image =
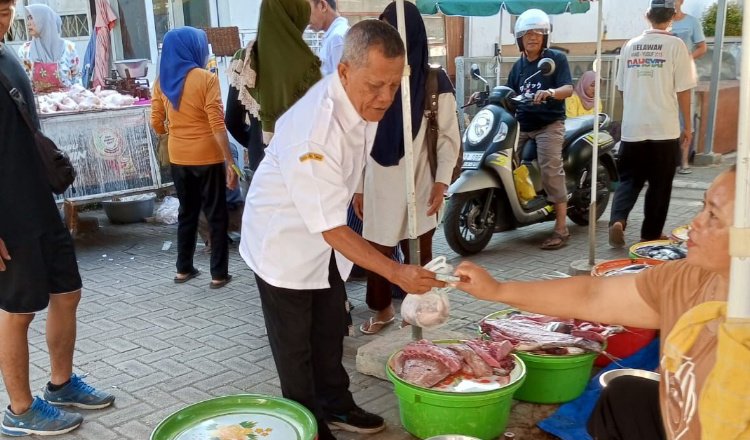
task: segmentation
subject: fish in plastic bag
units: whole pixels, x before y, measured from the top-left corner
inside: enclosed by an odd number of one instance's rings
[[[451,289],[451,287],[446,287],[442,288],[434,288],[424,294],[407,294],[401,306],[401,314],[404,321],[425,328],[434,328],[444,324],[448,320],[450,311],[450,306],[447,294]],[[429,262],[424,268],[442,276],[450,276],[453,272],[453,267],[446,263],[446,256],[440,256]]]

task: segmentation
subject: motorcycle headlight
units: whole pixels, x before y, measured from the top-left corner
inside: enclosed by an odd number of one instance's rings
[[[466,133],[468,140],[471,144],[476,144],[482,141],[491,131],[494,121],[494,115],[489,109],[481,109],[476,115],[470,124],[466,131]]]

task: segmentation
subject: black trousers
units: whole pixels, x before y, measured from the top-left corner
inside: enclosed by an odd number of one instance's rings
[[[226,172],[223,163],[211,165],[199,166],[185,166],[172,164],[171,169],[175,187],[180,204],[178,219],[177,258],[176,268],[178,273],[189,273],[194,269],[193,261],[196,245],[196,237],[201,209],[202,209],[208,221],[212,247],[210,268],[212,279],[217,280],[224,280],[228,274],[228,213],[226,199]]]
[[[648,182],[644,205],[644,219],[641,229],[641,238],[645,240],[655,240],[661,237],[668,212],[672,188],[672,183],[677,167],[680,163],[678,159],[680,152],[679,139],[670,140],[631,142],[622,142],[618,164],[620,179],[613,201],[610,221],[610,225],[617,221],[626,222],[629,215],[636,202],[644,184]]]
[[[652,380],[630,376],[623,376],[613,380],[604,388],[588,423],[588,431],[595,440],[665,440],[666,436],[662,420],[659,403],[659,383]]]
[[[342,362],[346,315],[344,302],[346,298],[345,286],[337,268],[333,253],[329,265],[329,289],[295,290],[272,286],[256,275],[268,337],[280,381],[283,396],[300,403],[312,411],[318,421],[320,439],[332,438],[325,421],[327,415],[346,413],[356,406],[349,388],[350,380]]]

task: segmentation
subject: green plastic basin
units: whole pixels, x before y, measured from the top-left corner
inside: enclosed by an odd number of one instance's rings
[[[515,353],[526,364],[527,376],[523,384],[515,394],[514,398],[527,402],[549,404],[566,402],[577,398],[584,390],[590,378],[594,362],[598,353],[587,353],[579,355],[568,355],[560,356],[531,354],[520,351]]]
[[[394,385],[395,393],[398,399],[400,416],[403,427],[411,434],[421,439],[446,434],[457,434],[475,437],[484,440],[492,440],[498,438],[505,430],[510,412],[513,395],[524,382],[526,371],[522,360],[515,356],[516,366],[511,375],[510,383],[501,388],[489,391],[460,393],[437,391],[416,386],[408,383],[397,376],[390,366],[395,353],[387,363],[387,376]],[[457,341],[435,341],[435,343],[451,343]]]

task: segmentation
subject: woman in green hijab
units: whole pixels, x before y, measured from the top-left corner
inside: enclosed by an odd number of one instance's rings
[[[311,11],[309,2],[305,0],[263,0],[261,5],[257,40],[236,53],[229,69],[230,84],[235,90],[230,90],[227,105],[227,114],[238,114],[230,108],[242,104],[248,126],[253,117],[261,121],[264,143],[268,144],[275,128],[275,121],[321,78],[319,58],[314,54],[302,37],[304,31],[308,24]]]

